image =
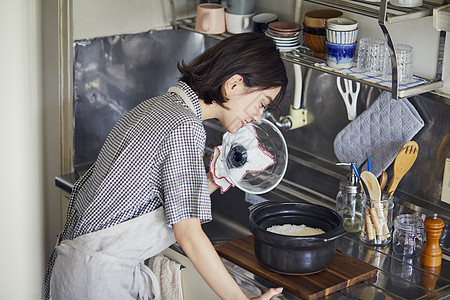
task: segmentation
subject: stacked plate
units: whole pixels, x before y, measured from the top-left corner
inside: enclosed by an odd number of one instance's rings
[[[268,25],[268,29],[266,30],[265,34],[270,37],[274,40],[279,50],[283,52],[291,51],[300,47],[300,42],[299,38],[300,36],[300,32],[302,28],[299,24],[292,22],[273,22]]]

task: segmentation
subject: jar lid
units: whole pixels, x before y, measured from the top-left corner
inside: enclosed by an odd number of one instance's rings
[[[395,228],[406,231],[412,231],[410,232],[419,231],[423,231],[424,227],[424,222],[421,217],[415,215],[407,214],[402,214],[398,216],[397,216],[394,222],[394,224]]]
[[[345,189],[347,193],[357,193],[358,191],[358,186],[347,185]]]

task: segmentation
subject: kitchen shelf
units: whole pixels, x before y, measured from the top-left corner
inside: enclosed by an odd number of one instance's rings
[[[286,52],[281,52],[281,56],[283,60],[309,68],[345,78],[384,90],[391,92],[396,99],[404,98],[432,91],[443,86],[442,80],[426,80],[426,82],[415,86],[403,89],[398,89],[396,98],[391,86],[387,86],[363,79],[357,77],[352,74],[347,74],[340,71],[321,67],[327,61],[324,59],[317,58],[312,55],[312,51],[305,47],[301,47],[297,50]],[[195,18],[184,19],[178,21],[177,27],[195,32]],[[222,34],[204,34],[207,36],[220,40],[224,39],[232,35],[232,34],[226,32]]]
[[[294,51],[281,53],[282,58],[286,61],[304,66],[308,68],[335,75],[381,89],[392,93],[392,87],[387,85],[381,84],[358,77],[357,73],[348,72],[348,69],[339,70],[330,68],[326,66],[326,60],[317,58],[311,56],[301,49],[298,51]],[[443,82],[440,80],[432,80],[417,77],[422,83],[407,88],[399,89],[397,95],[397,99],[404,98],[420,94],[434,90],[443,86]]]
[[[379,18],[380,8],[382,2],[378,2],[359,0],[305,0],[305,1],[338,9],[373,18]],[[390,24],[421,18],[433,15],[433,8],[443,5],[426,1],[423,1],[423,6],[410,8],[394,6],[388,3],[385,21]]]

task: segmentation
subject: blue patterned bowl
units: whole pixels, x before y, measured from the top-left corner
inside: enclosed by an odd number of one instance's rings
[[[356,48],[357,48],[357,43],[349,44],[339,44],[331,43],[326,41],[327,61],[328,66],[332,68],[339,68],[337,69],[346,68],[350,68],[354,60]]]

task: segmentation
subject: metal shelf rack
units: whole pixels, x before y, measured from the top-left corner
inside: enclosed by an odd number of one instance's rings
[[[394,44],[386,27],[386,23],[390,24],[408,21],[433,15],[433,9],[442,5],[425,1],[421,7],[411,8],[396,7],[388,4],[387,0],[380,0],[380,2],[375,2],[363,0],[304,0],[308,2],[342,10],[377,19],[386,41],[390,50],[392,69],[392,83],[390,87],[355,77],[350,74],[343,74],[337,71],[325,69],[317,66],[327,61],[314,57],[309,49],[302,47],[300,49],[288,52],[282,52],[281,56],[286,61],[331,74],[356,81],[385,90],[390,91],[393,99],[400,99],[432,91],[443,86],[442,75],[446,33],[444,30],[440,32],[438,59],[435,79],[426,79],[426,83],[407,88],[400,89],[398,80],[397,67],[397,62],[394,50]],[[193,31],[195,31],[195,19],[182,19],[178,24],[178,27]],[[206,35],[220,40],[232,35],[228,33],[214,35]]]

